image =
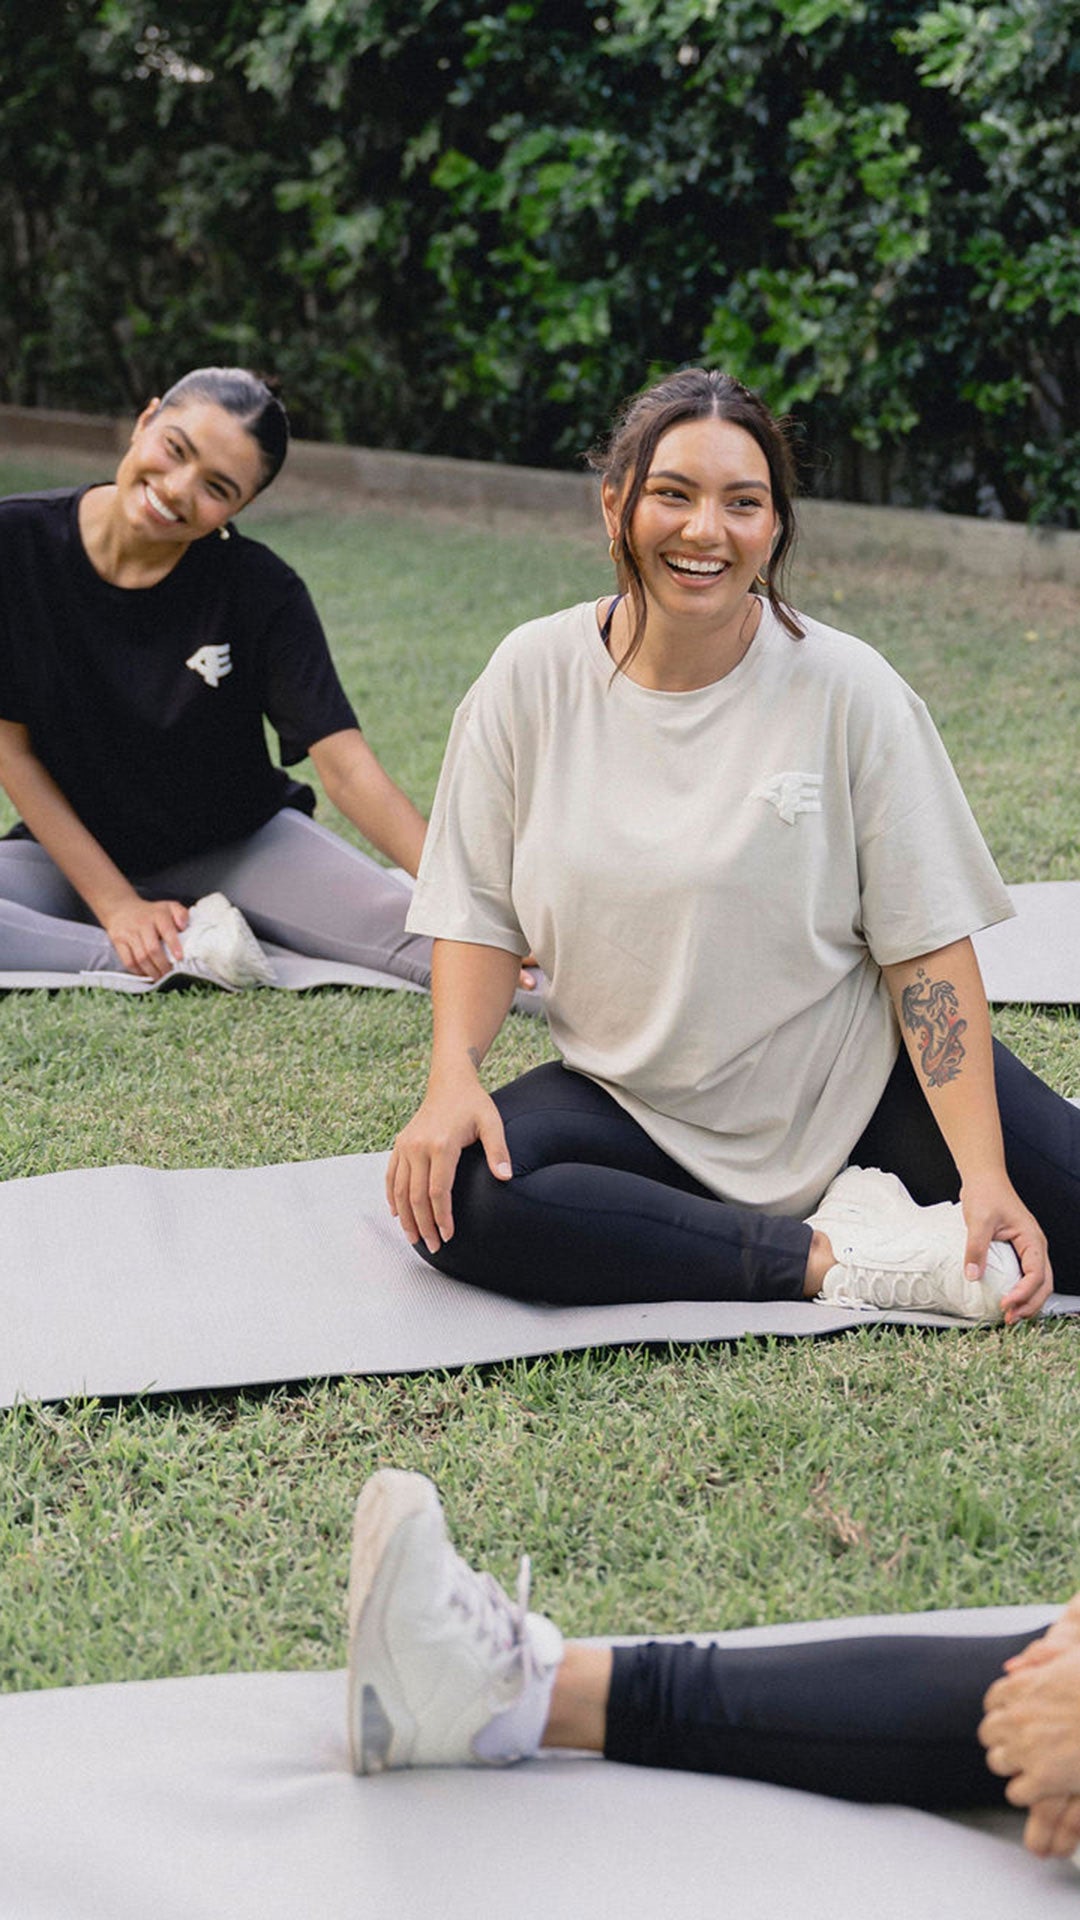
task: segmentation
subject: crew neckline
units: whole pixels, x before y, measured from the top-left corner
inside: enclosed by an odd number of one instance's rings
[[[702,686],[689,689],[663,689],[647,687],[617,669],[602,637],[600,612],[611,600],[612,596],[603,596],[598,600],[586,603],[592,654],[613,688],[619,684],[627,697],[637,696],[651,702],[676,703],[722,701],[730,697],[756,674],[757,668],[774,636],[778,624],[768,602],[762,598],[758,626],[742,658],[726,673]]]
[[[113,483],[108,480],[88,483],[74,490],[70,502],[70,525],[77,566],[83,574],[84,583],[101,592],[122,597],[126,601],[163,592],[182,574],[197,541],[186,546],[177,562],[161,579],[143,586],[124,586],[110,580],[98,572],[90,557],[83,539],[79,522],[79,503],[88,492]]]

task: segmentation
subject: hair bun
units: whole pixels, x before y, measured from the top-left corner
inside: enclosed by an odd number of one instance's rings
[[[266,372],[260,369],[252,369],[254,376],[264,385],[273,398],[281,402],[283,401],[283,382],[278,374]]]

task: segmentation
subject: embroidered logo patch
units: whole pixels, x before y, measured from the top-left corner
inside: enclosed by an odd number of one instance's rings
[[[794,825],[799,814],[822,812],[820,793],[824,776],[796,771],[786,771],[767,777],[752,790],[751,797],[763,799],[775,807],[780,819],[787,824]]]
[[[221,680],[232,671],[229,643],[217,645],[205,645],[201,647],[186,660],[185,665],[201,676],[205,683],[212,688],[216,688]]]

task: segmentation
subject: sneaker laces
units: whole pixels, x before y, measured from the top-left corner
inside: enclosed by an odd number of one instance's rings
[[[477,1572],[455,1553],[448,1602],[463,1615],[478,1640],[487,1641],[499,1650],[509,1652],[527,1643],[524,1631],[531,1580],[530,1556],[523,1554],[518,1570],[515,1599],[511,1600],[490,1572]]]

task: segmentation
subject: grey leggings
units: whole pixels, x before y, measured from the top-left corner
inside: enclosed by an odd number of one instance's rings
[[[208,892],[221,891],[242,911],[258,936],[301,953],[385,971],[429,987],[431,940],[404,931],[410,893],[405,884],[364,854],[295,809],[284,808],[252,836],[132,881],[144,899],[174,898],[188,904]],[[121,963],[101,927],[44,849],[32,840],[0,840],[0,971],[91,971],[119,969]]]

